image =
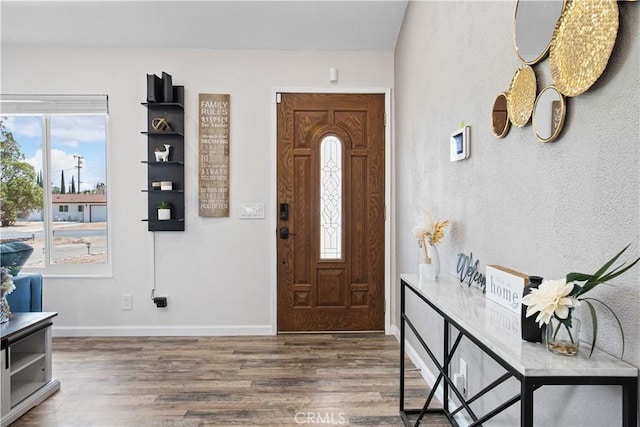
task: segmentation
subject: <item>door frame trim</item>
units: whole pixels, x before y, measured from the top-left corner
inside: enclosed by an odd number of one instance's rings
[[[270,251],[271,319],[272,334],[277,335],[277,238],[276,234],[277,224],[277,93],[284,93],[371,94],[385,94],[385,193],[385,235],[384,256],[385,272],[384,276],[385,300],[385,335],[392,335],[391,324],[391,281],[394,265],[392,265],[392,223],[393,204],[392,181],[393,163],[392,118],[391,109],[392,105],[391,88],[379,87],[345,88],[341,87],[271,87],[271,132],[270,159],[272,167],[269,198],[273,205],[265,210],[269,213],[269,226],[271,230]]]

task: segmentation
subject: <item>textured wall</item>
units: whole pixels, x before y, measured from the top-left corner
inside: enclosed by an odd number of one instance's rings
[[[430,207],[439,216],[454,221],[439,249],[444,271],[455,269],[456,253],[473,251],[483,264],[498,264],[549,278],[560,278],[570,271],[593,272],[626,244],[633,243],[625,259],[640,256],[639,239],[639,140],[639,3],[620,2],[620,31],[609,66],[597,83],[585,94],[568,101],[568,115],[560,139],[548,145],[537,141],[530,126],[512,129],[505,139],[495,139],[490,128],[490,111],[496,94],[507,90],[519,63],[513,49],[511,33],[515,2],[410,2],[395,53],[396,196],[397,272],[417,273],[419,250],[411,232],[419,207]],[[620,390],[612,387],[576,388],[547,388],[536,393],[536,425],[620,425]],[[622,320],[626,341],[625,359],[636,366],[640,365],[640,267],[590,293],[609,304]],[[471,346],[464,346],[461,353],[469,362],[471,392],[498,377],[500,370]],[[455,163],[449,161],[448,136],[462,121],[471,126],[471,159]],[[620,354],[621,339],[613,318],[600,308],[598,346],[613,354]],[[515,381],[503,386],[480,404],[487,408],[518,391]],[[535,66],[539,89],[551,83],[548,59]],[[515,425],[520,409],[518,405],[490,425]],[[585,306],[577,314],[585,320],[581,339],[589,340],[592,333]],[[425,324],[434,318],[410,300],[411,310],[419,310]],[[430,340],[438,340],[441,332],[424,329]],[[598,401],[597,409],[580,404],[586,401]],[[392,318],[398,320],[396,299]],[[397,281],[393,295],[398,298]],[[581,410],[564,410],[576,406]]]
[[[44,295],[44,309],[59,312],[55,328],[57,334],[95,335],[222,334],[271,333],[274,320],[272,290],[275,265],[275,154],[272,90],[277,87],[320,88],[391,87],[393,80],[393,53],[387,52],[218,51],[214,50],[48,48],[2,47],[2,93],[109,94],[109,142],[112,244],[113,250],[113,277],[102,279],[74,278],[47,278]],[[156,257],[153,261],[153,235],[141,221],[147,214],[147,197],[140,190],[146,186],[146,167],[139,162],[146,157],[146,137],[139,132],[146,126],[147,111],[140,104],[146,97],[145,73],[159,73],[164,70],[172,74],[174,84],[185,85],[185,164],[186,232],[155,234]],[[197,210],[198,118],[197,101],[199,93],[227,93],[231,94],[230,193],[230,218],[200,218]],[[238,220],[239,203],[265,202],[266,216],[264,220]],[[160,311],[149,301],[154,268],[158,295],[169,295],[169,308]],[[120,298],[124,292],[133,296],[133,311],[121,311]],[[328,82],[328,69],[339,67],[339,84],[333,85]]]

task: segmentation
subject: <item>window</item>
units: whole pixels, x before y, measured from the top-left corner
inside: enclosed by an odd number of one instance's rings
[[[27,96],[1,95],[0,140],[2,147],[2,190],[1,231],[3,240],[23,240],[34,247],[34,252],[25,265],[25,270],[55,275],[110,275],[110,259],[108,239],[107,197],[107,96]],[[84,204],[90,207],[91,215],[85,215]],[[6,209],[5,199],[12,201]]]
[[[327,136],[320,142],[320,258],[324,260],[329,259],[342,259],[342,143],[336,136]]]

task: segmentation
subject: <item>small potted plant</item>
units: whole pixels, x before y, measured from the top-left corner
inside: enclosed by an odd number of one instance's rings
[[[171,204],[168,202],[164,201],[157,205],[158,213],[158,220],[170,220],[171,218]]]

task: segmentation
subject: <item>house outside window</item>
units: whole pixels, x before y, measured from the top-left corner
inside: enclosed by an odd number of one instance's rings
[[[0,130],[3,157],[2,198],[21,193],[29,202],[10,212],[2,209],[0,235],[2,241],[22,240],[34,247],[34,251],[24,267],[24,271],[39,272],[46,275],[85,275],[98,276],[111,274],[111,263],[108,218],[108,178],[107,174],[108,114],[108,101],[105,95],[75,96],[1,95]],[[22,181],[5,176],[5,153],[11,151],[11,163],[25,172]]]

